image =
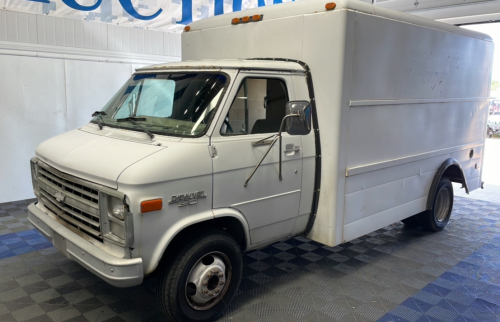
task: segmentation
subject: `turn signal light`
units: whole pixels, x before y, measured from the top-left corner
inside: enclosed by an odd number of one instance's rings
[[[329,2],[331,3],[327,3],[325,6],[325,9],[328,10],[332,10],[336,8],[336,3],[334,2]]]
[[[153,200],[149,200],[141,202],[141,213],[145,213],[154,211],[161,210],[162,208],[162,199],[155,199]]]
[[[185,26],[184,29],[185,33],[186,32],[190,31],[191,27],[189,26]]]
[[[231,24],[237,24],[241,21],[240,20],[239,18],[233,18],[231,22],[233,23]]]

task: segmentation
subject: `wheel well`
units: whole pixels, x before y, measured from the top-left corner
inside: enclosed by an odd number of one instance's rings
[[[220,229],[225,231],[231,235],[240,246],[242,250],[246,250],[246,244],[245,231],[242,225],[238,219],[231,217],[222,217],[194,224],[185,228],[176,235],[167,247],[162,257],[161,261],[167,260],[167,257],[170,260],[177,255],[178,252],[182,250],[184,246],[192,240],[192,236],[213,229]]]
[[[462,170],[456,165],[450,165],[444,172],[442,176],[442,177],[446,177],[451,180],[450,181],[463,184],[462,185],[462,187],[465,187],[466,185],[465,179]]]
[[[428,210],[432,209],[435,194],[439,183],[442,177],[447,177],[450,181],[460,183],[462,184],[466,191],[466,193],[470,193],[469,192],[467,181],[460,164],[456,159],[450,158],[443,162],[439,168],[436,172],[429,191],[426,208]]]

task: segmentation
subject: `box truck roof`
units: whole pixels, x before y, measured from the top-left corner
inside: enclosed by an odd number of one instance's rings
[[[212,17],[193,22],[189,24],[190,28],[189,32],[195,32],[200,30],[232,26],[234,28],[244,28],[253,24],[257,24],[261,21],[266,21],[288,17],[321,13],[328,10],[324,7],[332,2],[328,0],[307,0],[309,1],[289,2],[270,6],[254,8]],[[475,38],[492,41],[488,35],[465,29],[413,15],[385,8],[378,5],[372,5],[366,2],[355,0],[338,0],[334,9],[328,11],[335,12],[341,10],[350,10],[383,17],[395,20],[449,32],[456,33]],[[255,22],[251,19],[246,23],[231,24],[234,18],[251,17],[254,15],[263,15],[261,20]],[[332,31],[325,30],[325,34]]]
[[[157,71],[163,69],[177,69],[181,70],[190,69],[209,69],[213,70],[228,69],[258,69],[305,72],[305,71],[300,64],[293,62],[265,60],[230,59],[223,59],[221,60],[210,60],[188,61],[160,64],[145,67],[136,69],[139,72],[148,72]]]

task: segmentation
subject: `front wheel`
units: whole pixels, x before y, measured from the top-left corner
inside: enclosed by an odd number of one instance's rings
[[[163,272],[158,284],[160,305],[169,318],[175,321],[213,321],[228,305],[238,290],[243,270],[243,262],[241,250],[235,240],[224,231],[214,230],[199,235],[181,250],[168,268]]]
[[[453,206],[453,200],[454,198],[452,182],[447,178],[442,178],[439,183],[434,196],[433,206],[431,210],[425,211],[417,215],[418,222],[423,229],[430,231],[440,231],[446,226],[450,218]]]

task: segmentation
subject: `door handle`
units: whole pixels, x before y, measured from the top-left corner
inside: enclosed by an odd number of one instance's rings
[[[273,140],[259,140],[261,141],[256,141],[252,142],[252,146],[256,146],[269,145],[271,144]]]
[[[283,151],[286,153],[299,152],[301,150],[300,146],[296,146],[292,147],[286,147],[288,148]]]
[[[272,135],[267,137],[251,143],[252,146],[258,146],[274,144],[275,140],[276,142],[277,135],[275,134]]]

